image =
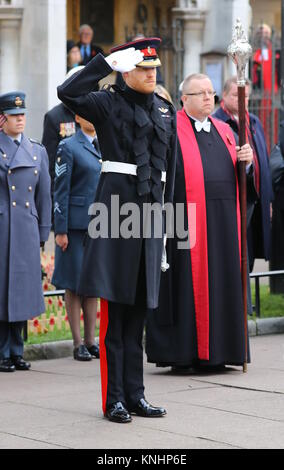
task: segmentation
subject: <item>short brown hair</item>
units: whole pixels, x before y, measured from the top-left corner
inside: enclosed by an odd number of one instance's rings
[[[228,93],[230,91],[232,84],[236,84],[238,83],[238,79],[237,76],[233,76],[226,80],[226,81],[223,88],[223,93]],[[247,77],[245,81],[246,86],[251,86],[251,82]]]

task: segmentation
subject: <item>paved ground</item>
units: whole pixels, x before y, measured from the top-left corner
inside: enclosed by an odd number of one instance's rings
[[[173,375],[169,370],[156,369],[153,365],[145,364],[145,381],[147,397],[153,404],[164,405],[169,413],[165,418],[153,419],[134,418],[132,423],[123,425],[112,423],[102,417],[98,359],[86,364],[77,362],[70,358],[32,362],[32,371],[0,375],[0,448],[40,448],[44,449],[59,448],[125,449],[140,448],[186,449],[237,448],[284,448],[284,335],[251,337],[252,363],[247,374],[236,368],[217,375],[200,374],[184,376]]]

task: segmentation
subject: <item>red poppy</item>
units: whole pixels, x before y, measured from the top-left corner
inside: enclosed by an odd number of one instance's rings
[[[65,317],[65,321],[68,322],[69,320],[67,314]]]
[[[48,299],[48,304],[51,305],[53,304],[53,302],[51,298]]]
[[[51,317],[49,321],[49,323],[52,327],[53,326],[55,325],[55,321],[54,317]]]
[[[48,285],[46,282],[43,286],[44,291],[47,291],[49,286]]]
[[[63,303],[61,299],[59,299],[58,302],[58,307],[62,308],[63,307]]]
[[[40,326],[39,325],[39,323],[38,319],[35,319],[33,322],[33,326],[36,327]]]

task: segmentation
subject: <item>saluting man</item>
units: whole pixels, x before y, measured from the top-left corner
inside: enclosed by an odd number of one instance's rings
[[[170,103],[154,94],[156,83],[156,67],[161,65],[156,49],[161,42],[159,38],[144,38],[114,48],[106,60],[100,53],[83,69],[58,88],[58,97],[72,110],[95,125],[102,154],[102,171],[96,195],[96,202],[104,204],[108,213],[108,221],[118,219],[119,223],[126,221],[121,212],[123,203],[134,203],[139,213],[136,220],[142,218],[143,205],[155,203],[162,208],[163,201],[168,202],[172,201],[176,156],[176,129],[174,108]],[[158,301],[163,245],[163,235],[155,237],[152,231],[147,239],[141,229],[135,236],[124,237],[116,225],[111,233],[94,238],[90,231],[85,250],[79,291],[81,295],[103,298],[100,328],[100,350],[103,408],[104,414],[109,420],[124,423],[131,421],[131,412],[144,417],[159,417],[166,414],[165,408],[151,406],[144,398],[142,338],[146,309],[157,307]],[[115,85],[106,90],[95,92],[98,81],[114,70],[122,73],[126,86],[122,89]],[[118,207],[112,210],[113,195],[118,197]]]
[[[24,136],[26,120],[25,94],[17,91],[6,94],[0,96],[0,113],[5,119],[0,132],[0,239],[1,253],[0,276],[0,372],[12,372],[16,370],[28,370],[31,365],[23,360],[23,351],[24,345],[21,333],[25,321],[45,311],[41,280],[40,246],[48,239],[51,223],[50,178],[48,168],[48,158],[45,148],[40,144]]]

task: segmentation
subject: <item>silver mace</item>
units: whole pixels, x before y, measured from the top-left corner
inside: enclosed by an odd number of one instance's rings
[[[240,20],[241,19],[237,19],[235,27],[233,31],[233,40],[228,48],[228,52],[236,66],[237,70],[238,100],[239,134],[239,146],[241,147],[246,144],[246,120],[245,97],[246,76],[245,76],[246,66],[252,53],[252,49],[249,43]],[[247,202],[246,179],[246,162],[240,162],[239,180],[241,221],[241,267],[242,287],[243,297],[244,319],[245,356],[243,367],[243,372],[247,372],[248,350],[247,310]]]

